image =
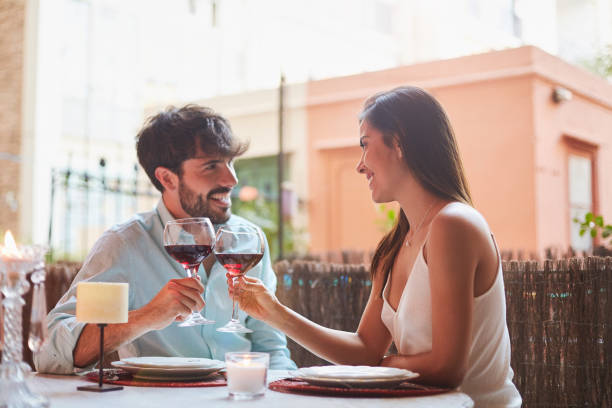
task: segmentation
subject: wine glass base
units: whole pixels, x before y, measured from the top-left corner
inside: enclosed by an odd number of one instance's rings
[[[238,322],[234,321],[229,321],[226,325],[216,329],[217,331],[221,332],[242,333],[251,333],[254,331],[252,330],[247,328]]]
[[[204,318],[201,314],[197,313],[193,313],[187,320],[183,322],[178,325],[180,327],[188,327],[200,325],[214,324],[216,322],[215,321]]]

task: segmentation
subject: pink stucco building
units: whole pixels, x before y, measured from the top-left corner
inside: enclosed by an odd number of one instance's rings
[[[308,214],[311,251],[349,248],[372,249],[383,234],[375,221],[380,216],[372,202],[365,178],[354,171],[359,157],[357,116],[365,99],[375,92],[407,84],[423,87],[433,94],[446,109],[455,130],[475,205],[486,217],[502,248],[540,253],[547,247],[588,247],[592,242],[580,238],[570,218],[590,210],[603,215],[609,224],[612,219],[612,85],[604,80],[533,47],[513,49],[307,83],[306,105],[308,157]]]

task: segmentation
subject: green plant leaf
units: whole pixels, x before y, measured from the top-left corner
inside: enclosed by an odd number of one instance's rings
[[[597,230],[596,229],[592,229],[590,232],[591,237],[594,238],[595,238],[597,234]]]
[[[612,231],[610,230],[604,230],[602,233],[602,237],[605,238],[607,238],[612,235]]]
[[[580,220],[576,217],[575,217],[571,220],[575,223],[577,223],[581,224],[581,220]]]
[[[586,231],[586,229],[582,228],[581,228],[579,232],[579,234],[581,237],[584,236],[584,235]]]
[[[591,223],[589,222],[593,221],[593,217],[594,217],[592,212],[588,212],[587,214],[586,212],[585,219],[586,223]]]
[[[601,216],[597,216],[594,221],[596,225],[602,227],[604,226],[603,217]]]

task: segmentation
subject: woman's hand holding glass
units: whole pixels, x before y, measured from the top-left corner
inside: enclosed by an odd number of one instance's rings
[[[224,266],[227,271],[227,275],[234,279],[238,279],[244,276],[248,271],[259,263],[263,256],[265,248],[265,240],[263,234],[260,229],[249,225],[239,224],[237,225],[227,225],[220,228],[217,233],[214,246],[214,254],[220,264]],[[232,296],[232,318],[226,325],[216,330],[223,332],[248,333],[253,332],[241,324],[238,317],[235,298]]]
[[[239,303],[239,307],[250,316],[258,320],[266,322],[270,322],[274,317],[279,315],[278,310],[283,307],[273,292],[266,287],[261,280],[253,277],[245,276],[234,278],[228,273],[226,276],[228,280],[229,295]]]

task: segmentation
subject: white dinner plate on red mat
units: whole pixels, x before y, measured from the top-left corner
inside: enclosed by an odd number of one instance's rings
[[[225,363],[219,360],[203,358],[173,357],[162,357],[149,356],[145,357],[135,357],[125,358],[120,361],[134,367],[170,369],[189,368],[201,368],[224,367]]]
[[[404,382],[417,378],[420,374],[407,370],[390,367],[352,366],[347,366],[340,365],[336,366],[307,367],[299,369],[290,373],[294,377],[314,385],[361,388],[389,387],[396,386]]]
[[[159,380],[157,381],[168,380],[199,380],[214,375],[224,368],[224,364],[204,368],[200,367],[159,368],[153,367],[141,367],[133,366],[122,361],[116,361],[111,363],[113,367],[122,369],[131,374],[136,379]]]

